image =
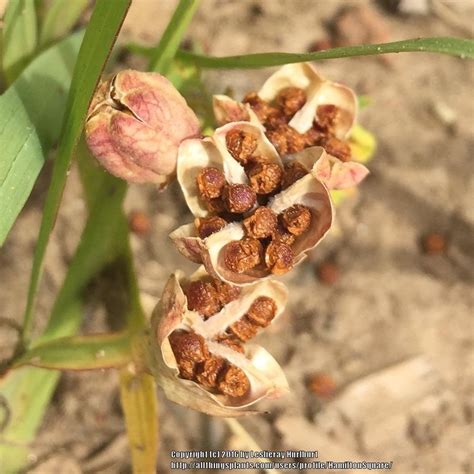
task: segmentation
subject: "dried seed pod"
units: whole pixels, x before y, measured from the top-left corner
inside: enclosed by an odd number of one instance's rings
[[[284,168],[284,172],[282,180],[282,189],[286,189],[300,179],[309,173],[308,169],[304,165],[298,161],[295,160],[288,163],[285,163]]]
[[[196,311],[202,316],[209,317],[217,313],[222,307],[216,288],[211,281],[199,280],[189,282],[189,284],[184,290],[187,300],[187,306],[189,310]]]
[[[250,168],[248,175],[251,187],[257,194],[264,195],[269,194],[277,190],[280,186],[283,175],[283,171],[281,167],[278,163],[273,163],[259,162]]]
[[[211,216],[207,218],[195,218],[195,225],[197,229],[199,237],[202,239],[206,238],[211,235],[219,231],[224,228],[227,223],[224,219],[218,216]]]
[[[256,209],[253,214],[244,220],[243,223],[247,236],[257,239],[262,239],[271,237],[276,230],[278,221],[276,214],[269,208],[261,206]]]
[[[222,195],[224,187],[226,184],[226,180],[223,172],[215,167],[205,167],[197,174],[196,181],[199,193],[202,198],[209,200],[218,198]]]
[[[232,122],[245,121],[251,121],[251,114],[248,105],[238,102],[224,95],[213,95],[213,108],[216,121],[219,126]]]
[[[255,151],[257,147],[257,137],[253,134],[237,128],[234,128],[227,133],[225,137],[227,149],[233,158],[243,165],[247,163],[249,159]]]
[[[291,87],[286,87],[280,90],[277,95],[275,101],[276,103],[286,116],[291,117],[299,110],[303,107],[306,102],[306,94],[304,90],[298,87],[293,87],[289,86]]]
[[[272,273],[278,275],[283,275],[292,269],[294,265],[295,256],[291,246],[286,244],[281,241],[272,241],[265,250],[265,263]]]
[[[283,211],[280,216],[283,226],[292,234],[296,236],[300,235],[307,231],[311,223],[311,212],[307,207],[300,204],[296,204],[288,208]]]
[[[284,65],[266,81],[258,93],[260,99],[267,102],[275,100],[281,91],[289,87],[296,87],[302,89],[306,95],[306,102],[295,114],[290,120],[289,125],[300,133],[306,132],[311,128],[319,107],[329,104],[338,108],[338,113],[332,130],[337,138],[342,139],[347,137],[355,121],[357,110],[357,98],[350,88],[327,80],[318,74],[312,65],[307,63]]]
[[[237,214],[245,213],[251,210],[256,205],[256,193],[251,187],[245,184],[232,184],[225,186],[222,197],[222,198],[226,211]]]
[[[261,347],[248,343],[244,354],[240,351],[241,346],[234,342],[236,349],[220,341],[218,336],[223,334],[229,326],[242,317],[256,299],[265,295],[272,296],[277,306],[277,316],[281,314],[287,298],[287,291],[280,282],[266,281],[244,288],[238,300],[234,300],[226,306],[216,315],[206,321],[193,312],[189,312],[186,307],[186,299],[177,277],[173,275],[168,282],[160,302],[153,312],[148,350],[150,367],[158,383],[170,400],[193,409],[216,416],[238,416],[251,413],[249,406],[264,398],[273,398],[283,395],[288,389],[285,377],[278,363]],[[192,356],[185,359],[175,346],[176,356],[169,341],[177,337],[170,335],[182,332],[195,334],[194,342],[204,340],[207,353],[192,350]],[[177,360],[200,360],[193,365],[192,380],[182,378]],[[193,278],[202,278],[204,270],[200,269]],[[226,363],[222,368],[221,359]]]
[[[275,317],[277,312],[277,306],[275,300],[267,296],[260,296],[254,301],[247,312],[247,318],[255,324],[262,327],[267,327]]]
[[[230,270],[237,273],[242,273],[255,267],[262,261],[263,248],[261,244],[257,239],[249,238],[243,238],[245,239],[230,242],[225,246],[224,253],[225,266]]]
[[[188,138],[200,136],[199,122],[195,114],[187,105],[185,100],[166,78],[157,73],[123,70],[110,79],[100,83],[91,103],[85,127],[86,140],[92,153],[107,171],[124,180],[141,183],[147,182],[163,184],[168,182],[175,174],[179,143]]]

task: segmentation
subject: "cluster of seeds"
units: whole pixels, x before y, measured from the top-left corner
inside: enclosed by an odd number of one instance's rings
[[[293,162],[284,169],[278,164],[255,152],[257,148],[257,137],[250,133],[235,128],[226,135],[226,143],[228,151],[244,168],[250,184],[229,184],[221,170],[213,167],[202,168],[196,179],[199,196],[211,214],[208,218],[196,218],[195,224],[200,238],[205,238],[222,229],[231,221],[242,221],[246,235],[244,239],[230,242],[226,247],[225,261],[228,269],[237,273],[242,273],[258,266],[264,266],[277,275],[284,274],[292,268],[294,256],[291,246],[296,238],[307,231],[311,223],[312,216],[310,210],[305,206],[297,204],[288,208],[278,215],[266,206],[270,197],[289,186],[309,172],[300,162]]]
[[[180,329],[172,332],[169,337],[170,344],[176,359],[181,378],[197,382],[204,388],[212,392],[219,393],[232,397],[243,397],[250,389],[250,382],[244,371],[222,357],[211,353],[204,337],[191,331]],[[267,327],[276,315],[277,307],[274,300],[266,296],[260,296],[254,300],[247,312],[238,321],[234,322],[222,333],[217,335],[213,340],[243,354],[244,350],[242,343],[246,342],[255,336],[260,328]],[[233,286],[214,278],[206,277],[191,282],[184,288],[188,309],[197,312],[205,321],[216,314],[227,304],[239,298],[241,292],[240,288]]]
[[[303,89],[295,87],[288,87],[280,90],[273,103],[269,103],[260,98],[254,91],[246,95],[243,102],[249,104],[261,123],[265,126],[267,137],[275,147],[280,155],[293,154],[311,146],[321,146],[330,154],[343,161],[349,161],[351,157],[351,151],[348,143],[335,136],[335,131],[341,111],[337,106],[330,104],[320,105],[316,111],[316,116],[310,129],[304,133],[299,133],[289,125],[290,121],[306,102],[306,95]]]

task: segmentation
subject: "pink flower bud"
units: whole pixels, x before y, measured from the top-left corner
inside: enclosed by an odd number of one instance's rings
[[[85,129],[87,143],[91,151],[104,168],[112,174],[127,181],[141,183],[167,183],[175,172],[179,144],[185,139],[200,136],[200,131],[198,119],[185,100],[168,80],[159,74],[129,70],[125,70],[108,80],[100,83],[91,103]]]

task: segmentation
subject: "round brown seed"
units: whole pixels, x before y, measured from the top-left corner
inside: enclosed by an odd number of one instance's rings
[[[287,87],[281,90],[280,90],[276,98],[276,102],[285,115],[291,117],[300,109],[301,109],[306,102],[306,94],[304,90],[300,88],[296,87]]]
[[[227,244],[224,249],[224,261],[227,268],[232,271],[238,273],[242,273],[255,267],[262,261],[263,248],[261,244],[258,240],[251,238],[245,238],[239,241],[233,241]]]
[[[281,213],[281,221],[284,227],[292,234],[297,236],[303,234],[310,226],[312,217],[311,212],[308,207],[300,204],[296,204],[286,209]]]
[[[305,147],[305,136],[299,133],[289,125],[283,125],[274,130],[270,130],[265,133],[267,137],[277,150],[280,155],[291,154],[303,150]]]
[[[227,133],[226,138],[226,145],[228,150],[232,157],[242,164],[248,163],[247,161],[257,148],[257,140],[256,136],[238,129],[232,129]]]
[[[244,349],[240,342],[235,336],[227,334],[222,334],[217,337],[217,341],[220,343],[225,345],[231,349],[240,353],[244,354]]]
[[[240,296],[241,292],[241,288],[233,285],[231,285],[216,278],[213,278],[212,283],[217,293],[219,300],[223,306],[235,300]]]
[[[243,103],[248,103],[256,115],[260,122],[265,123],[266,120],[270,113],[278,111],[277,109],[271,106],[265,101],[259,97],[257,93],[253,92],[249,92],[243,99]]]
[[[339,112],[339,108],[332,104],[324,104],[317,107],[316,118],[318,126],[322,129],[326,131],[333,132],[336,124]]]
[[[250,382],[243,370],[235,366],[231,365],[219,376],[218,388],[220,392],[230,397],[240,397],[245,395],[249,391],[250,387]]]
[[[276,230],[278,221],[277,216],[271,209],[262,206],[257,208],[251,216],[243,220],[243,225],[248,236],[257,239],[264,239],[272,236]]]
[[[324,148],[327,153],[335,157],[344,162],[351,161],[351,149],[348,143],[339,139],[334,136],[329,136],[323,138],[320,145]]]
[[[282,188],[285,189],[287,188],[303,177],[307,175],[309,172],[304,165],[297,161],[293,161],[285,165],[285,168],[282,180]]]
[[[251,188],[258,194],[268,194],[273,192],[279,188],[283,175],[283,171],[279,164],[267,162],[268,163],[262,162],[256,164],[249,170],[248,175]]]
[[[226,367],[226,363],[224,359],[217,356],[211,355],[205,361],[197,366],[195,380],[200,384],[206,388],[211,389],[216,388],[218,384],[218,377],[221,371]]]
[[[292,269],[294,260],[294,254],[292,248],[288,245],[282,242],[278,241],[272,241],[268,246],[265,253],[265,262],[267,266],[273,274],[280,275],[287,273],[288,271]]]
[[[216,289],[211,282],[200,280],[190,282],[184,290],[187,300],[188,309],[194,311],[207,318],[219,312],[222,306]]]
[[[260,296],[254,300],[247,312],[248,319],[259,326],[263,327],[267,327],[276,315],[277,307],[276,303],[272,298],[265,296]]]
[[[218,216],[213,216],[205,218],[195,218],[195,225],[197,229],[199,237],[202,239],[206,238],[215,233],[221,230],[226,226],[227,222],[222,218]]]
[[[228,331],[243,342],[245,342],[251,339],[256,335],[258,330],[258,326],[247,317],[243,315],[243,317],[228,327]]]
[[[171,333],[169,337],[171,348],[176,359],[181,378],[194,379],[195,364],[202,362],[209,357],[209,352],[206,344],[202,336],[183,330],[176,330]]]
[[[256,202],[256,194],[249,185],[241,184],[233,184],[225,186],[222,198],[226,209],[232,213],[244,213],[252,209]]]
[[[219,198],[221,195],[226,182],[223,172],[216,168],[212,167],[207,167],[202,169],[199,173],[196,178],[197,185],[200,196],[205,199],[212,199]]]

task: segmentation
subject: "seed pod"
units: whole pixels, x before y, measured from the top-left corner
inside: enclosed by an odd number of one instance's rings
[[[219,126],[232,122],[245,121],[251,121],[251,112],[249,109],[248,105],[240,103],[224,95],[213,95],[213,108],[216,121]]]
[[[85,127],[86,140],[92,153],[107,171],[118,177],[131,182],[165,184],[174,176],[179,146],[184,139],[200,136],[199,122],[195,114],[187,105],[185,100],[168,80],[157,73],[123,70],[113,77],[100,83],[91,103]]]
[[[153,312],[149,342],[149,354],[151,368],[158,382],[170,400],[193,409],[215,416],[238,416],[253,413],[248,408],[263,398],[275,398],[285,394],[288,390],[286,379],[279,365],[266,350],[256,345],[247,343],[244,354],[221,342],[220,336],[246,313],[258,297],[269,296],[274,300],[276,307],[276,318],[282,311],[287,299],[287,291],[281,283],[270,281],[261,282],[243,289],[239,299],[228,304],[217,314],[206,321],[186,307],[186,299],[177,276],[173,275],[167,283],[160,302]],[[195,350],[183,360],[191,360],[195,357],[200,360],[193,367],[192,380],[183,378],[178,368],[178,360],[182,360],[183,356],[175,346],[174,352],[169,339],[183,333],[195,334],[192,347],[202,347],[194,342],[203,340],[209,354],[202,360],[204,351]],[[200,269],[193,278],[201,278],[204,272]]]

